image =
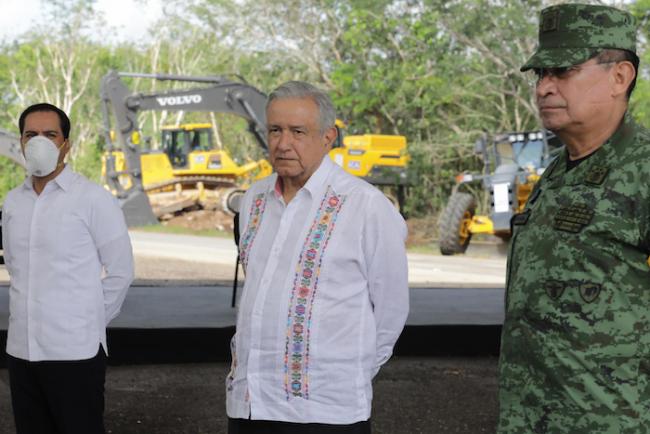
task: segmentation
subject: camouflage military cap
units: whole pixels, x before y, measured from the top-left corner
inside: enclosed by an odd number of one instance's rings
[[[524,71],[534,68],[565,67],[580,64],[590,59],[603,49],[620,49],[627,50],[636,54],[636,29],[634,19],[629,13],[612,7],[598,5],[576,4],[560,4],[543,9],[541,13],[539,31],[539,43],[536,51],[520,70]]]

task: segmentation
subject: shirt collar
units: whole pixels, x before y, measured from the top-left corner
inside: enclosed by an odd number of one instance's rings
[[[74,174],[67,164],[66,164],[64,168],[57,177],[49,182],[53,182],[60,187],[63,191],[68,191],[71,186],[74,179]],[[30,190],[33,190],[33,186],[32,177],[28,176],[23,183],[23,187]]]
[[[74,174],[67,164],[66,164],[64,168],[60,174],[53,180],[59,187],[65,191],[69,190],[73,182],[74,178]]]
[[[306,190],[312,196],[318,196],[321,191],[326,187],[326,181],[334,165],[333,161],[328,157],[330,156],[326,154],[322,160],[318,168],[310,177],[302,188]],[[282,183],[281,179],[275,172],[276,180],[270,184],[270,192],[273,193],[276,198],[280,198],[282,195],[281,183]]]

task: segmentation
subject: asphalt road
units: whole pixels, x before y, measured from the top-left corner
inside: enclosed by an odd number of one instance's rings
[[[190,263],[198,264],[212,273],[218,273],[229,278],[233,275],[236,250],[234,243],[231,239],[223,238],[165,234],[136,231],[130,231],[135,257],[143,264],[154,258],[158,261],[184,261],[171,269],[182,274],[193,268]],[[444,256],[413,253],[408,253],[409,281],[412,286],[475,287],[479,286],[494,287],[503,287],[505,283],[505,257],[497,255],[467,256]],[[155,275],[148,273],[136,276],[140,278],[156,279]],[[190,264],[190,269],[184,266]],[[139,271],[145,270],[141,266]]]
[[[453,357],[424,358],[394,357],[382,370],[375,381],[372,422],[374,434],[429,434],[460,433],[473,434],[494,432],[497,415],[496,392],[496,357],[463,358]],[[228,363],[110,366],[107,373],[105,418],[107,433],[122,434],[171,434],[226,433],[226,428],[224,379],[228,370]],[[9,400],[7,370],[0,370],[0,433],[14,433]]]
[[[136,265],[136,284],[165,285],[197,285],[231,281],[235,271],[236,249],[233,241],[228,238],[209,237],[130,231]],[[504,257],[488,249],[477,249],[476,254],[456,256],[447,256],[413,253],[408,253],[409,281],[411,287],[480,287],[503,288],[505,284],[505,271],[506,261]],[[0,284],[8,282],[9,278],[5,267],[0,264]]]

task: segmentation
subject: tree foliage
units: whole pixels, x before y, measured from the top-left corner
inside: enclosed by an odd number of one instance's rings
[[[377,133],[406,135],[412,157],[410,168],[414,185],[409,194],[409,211],[413,214],[434,212],[444,204],[456,172],[480,168],[480,163],[473,155],[472,144],[483,133],[534,129],[539,128],[532,89],[518,68],[535,49],[538,11],[554,1],[534,0],[305,0],[168,0],[164,18],[153,26],[146,41],[114,43],[92,36],[105,33],[105,25],[92,0],[50,0],[51,27],[46,31],[33,30],[14,41],[0,46],[0,126],[13,130],[19,112],[28,104],[45,100],[58,104],[72,115],[74,149],[72,161],[76,169],[97,180],[102,143],[102,125],[98,92],[100,79],[108,70],[195,75],[238,75],[266,93],[289,79],[308,80],[328,90],[351,134]],[[239,159],[258,158],[261,154],[242,121],[225,115],[216,115],[220,142]],[[153,137],[154,146],[162,126],[187,121],[212,121],[208,116],[194,113],[143,113],[140,120],[144,133]],[[648,50],[650,0],[617,4],[630,9],[639,18],[642,65],[650,61]],[[631,103],[637,118],[644,122],[650,117],[650,87],[644,67]],[[179,85],[134,78],[128,83],[134,91],[152,92]],[[20,179],[8,163],[0,161],[0,196]]]

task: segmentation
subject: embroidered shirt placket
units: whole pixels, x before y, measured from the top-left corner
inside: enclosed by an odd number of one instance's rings
[[[270,288],[270,285],[273,280],[273,275],[277,268],[282,245],[284,244],[289,233],[290,225],[298,208],[298,197],[287,205],[281,205],[284,207],[276,235],[268,255],[267,262],[260,280],[260,284],[254,304],[251,317],[252,322],[251,327],[251,346],[248,359],[247,380],[248,388],[251,396],[260,396],[259,382],[255,375],[249,372],[259,372],[260,355],[263,315],[263,311]],[[248,399],[249,411],[251,411],[252,402]]]

